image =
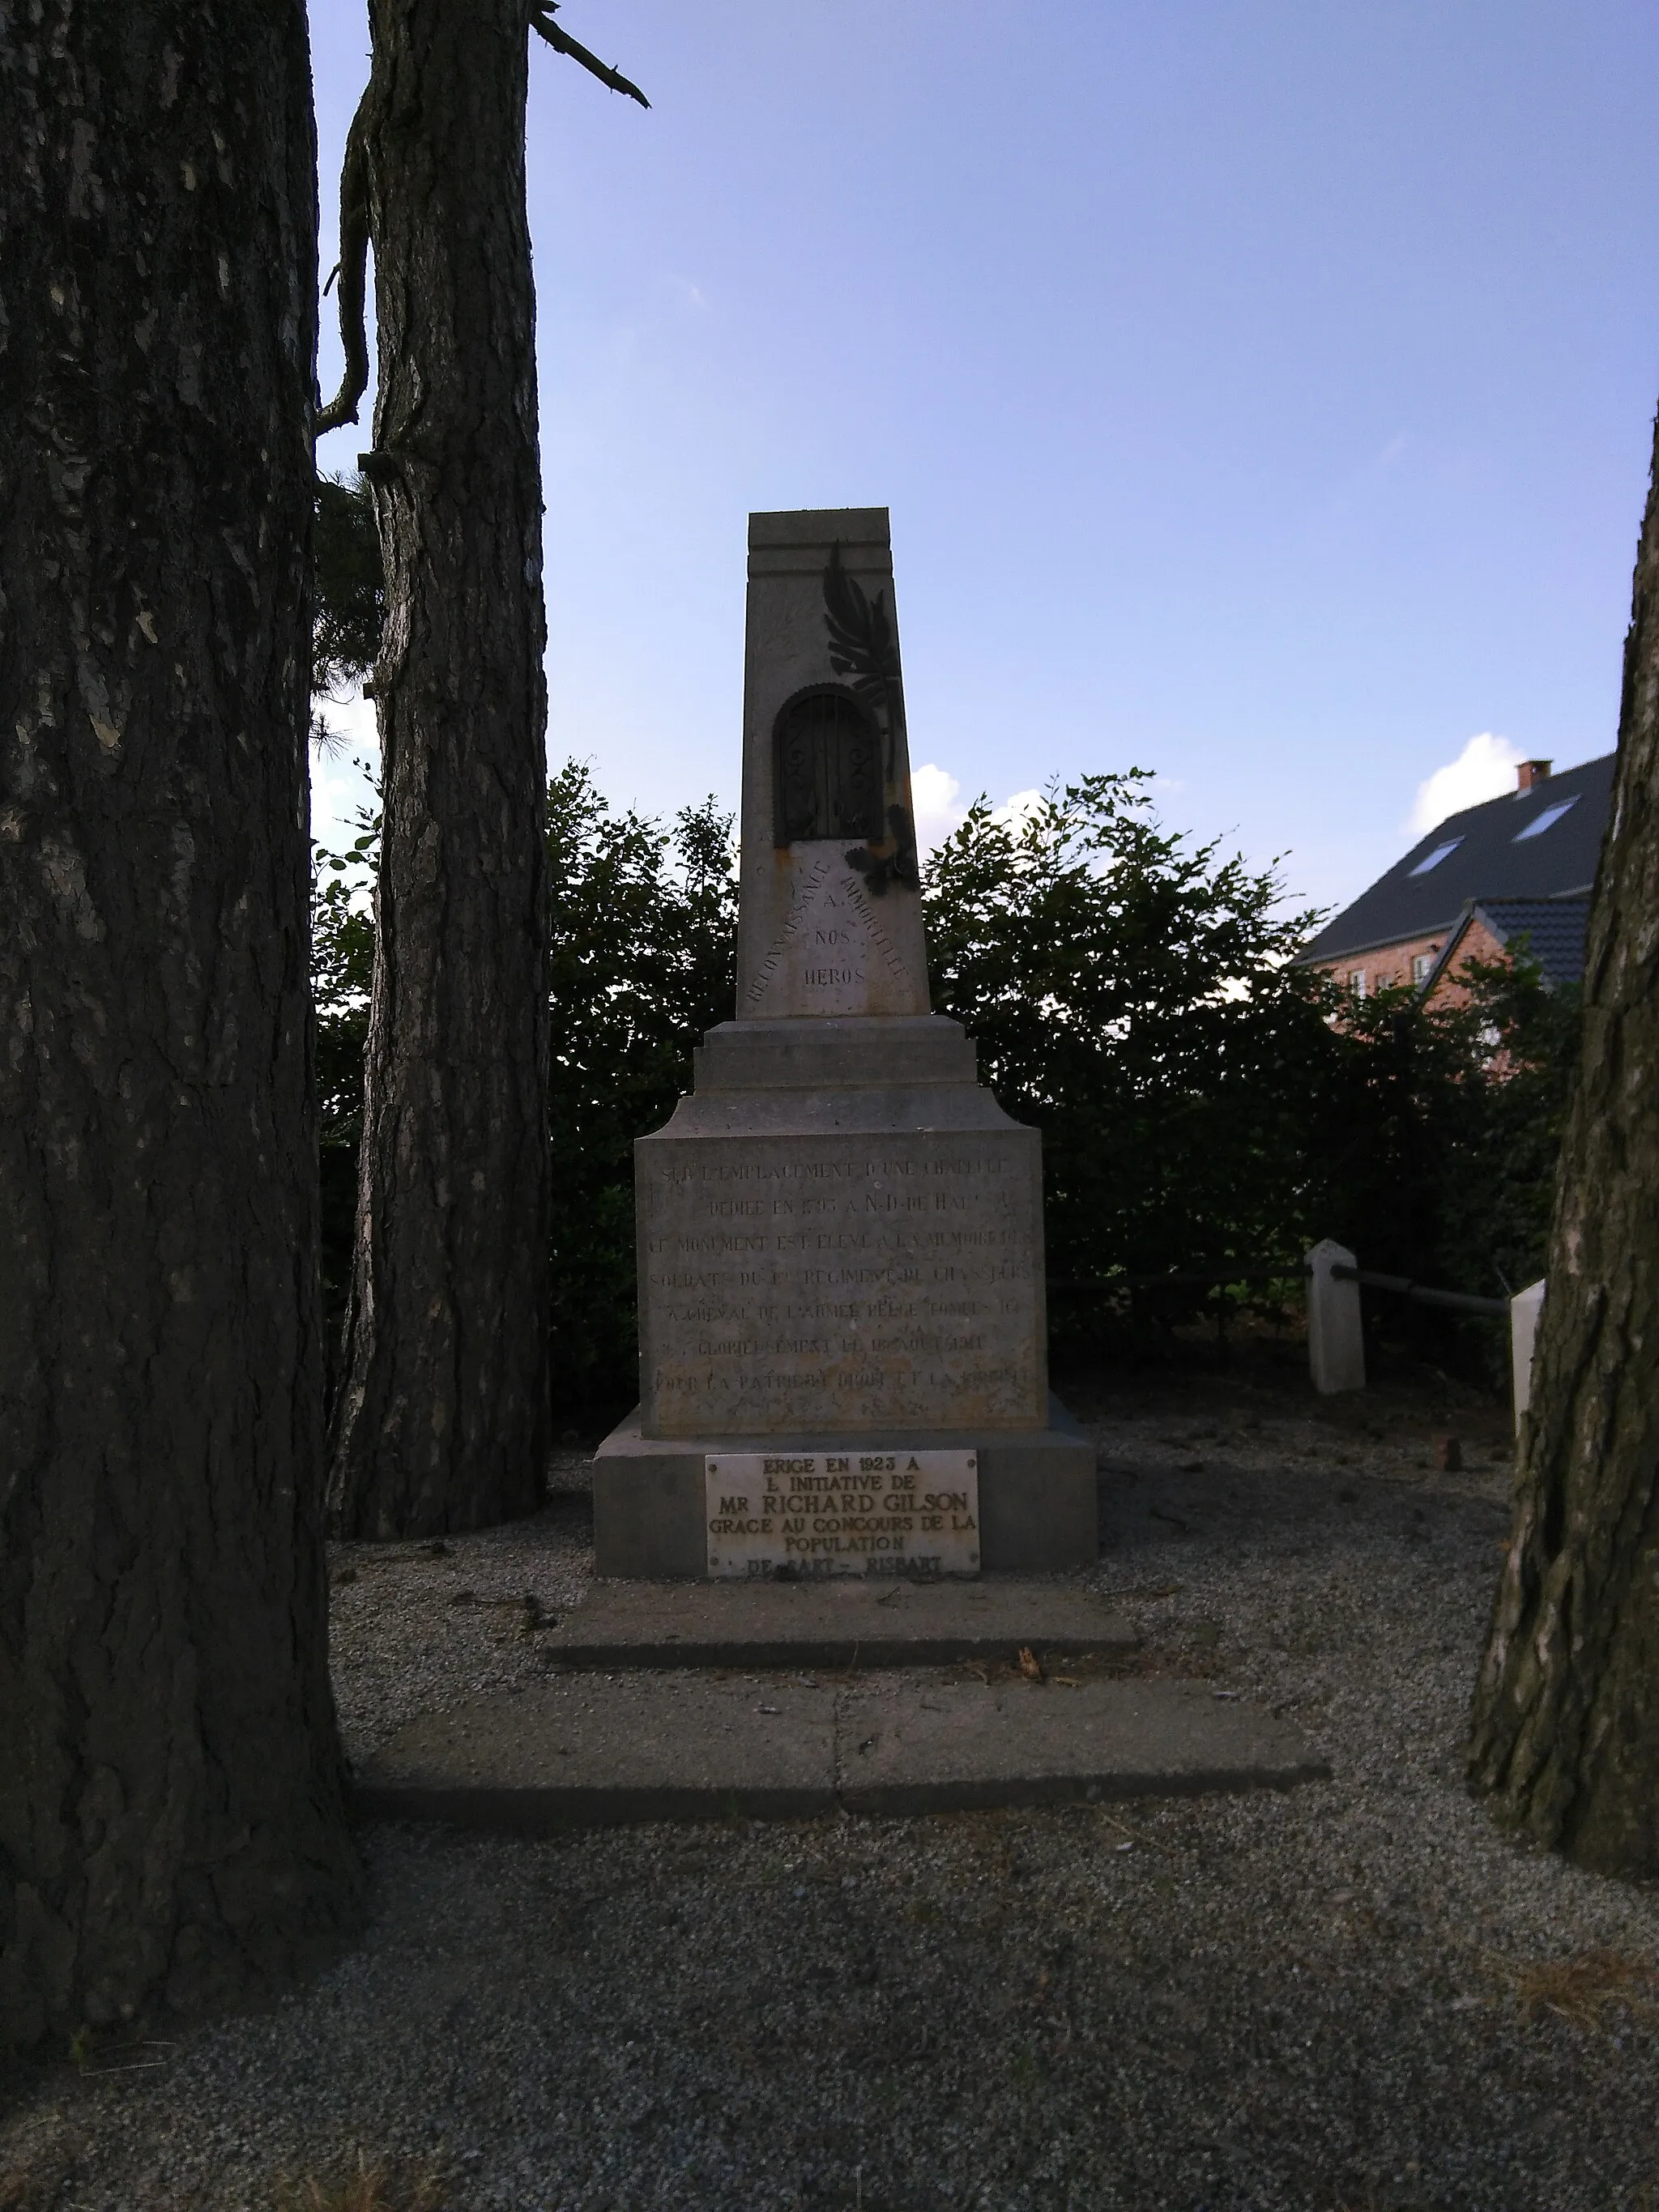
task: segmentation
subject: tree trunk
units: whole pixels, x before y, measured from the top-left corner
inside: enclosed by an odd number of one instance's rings
[[[314,1122],[309,1094],[307,756],[316,198],[306,22],[301,0],[44,0],[0,10],[0,67],[12,149],[0,177],[7,288],[0,426],[0,2041],[118,2021],[158,2000],[195,2008],[279,1977],[353,1914],[356,1886],[326,1662]]]
[[[1516,1510],[1474,1701],[1470,1772],[1498,1817],[1589,1867],[1634,1878],[1659,1875],[1659,439],[1656,442],[1628,635],[1612,819],[1595,893],[1587,950],[1583,1060],[1565,1135]]]
[[[386,563],[386,629],[374,680],[383,751],[384,816],[353,1273],[330,1496],[340,1530],[365,1537],[431,1535],[531,1512],[542,1497],[547,1449],[548,1208],[544,692],[538,419],[525,164],[527,21],[524,0],[373,0],[373,76],[362,119],[380,346],[374,448],[362,465],[373,484]]]

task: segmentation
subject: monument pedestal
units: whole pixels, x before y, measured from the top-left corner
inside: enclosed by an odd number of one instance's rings
[[[1040,1136],[1010,1119],[979,1081],[975,1050],[958,1024],[931,1013],[887,513],[870,508],[750,516],[736,1019],[712,1030],[696,1055],[695,1085],[665,1127],[635,1145],[641,1402],[595,1457],[596,1565],[601,1577],[921,1577],[1091,1565],[1097,1553],[1094,1453],[1048,1395]]]
[[[1098,1555],[1095,1447],[1051,1395],[1047,1426],[1000,1433],[940,1428],[883,1431],[878,1441],[896,1453],[966,1446],[977,1450],[981,1565],[987,1571],[1048,1572],[1093,1565]],[[600,1577],[707,1577],[708,1571],[705,1459],[727,1452],[856,1451],[872,1438],[813,1431],[790,1437],[699,1438],[695,1442],[642,1437],[637,1408],[600,1444],[593,1462],[595,1571]]]
[[[705,1576],[711,1572],[710,1474],[722,1456],[761,1455],[782,1465],[808,1455],[855,1469],[884,1456],[948,1450],[969,1455],[977,1476],[978,1567],[1039,1571],[1092,1564],[1097,1553],[1094,1450],[1046,1389],[1039,1138],[1010,1120],[977,1079],[975,1054],[958,1024],[934,1015],[740,1020],[715,1029],[696,1054],[696,1087],[665,1127],[637,1144],[641,1406],[601,1444],[594,1466],[596,1568],[600,1576]],[[882,1571],[852,1544],[816,1540],[816,1531],[870,1525],[825,1499],[789,1546],[803,1572]]]

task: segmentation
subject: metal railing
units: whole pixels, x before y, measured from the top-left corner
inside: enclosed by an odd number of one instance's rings
[[[1316,1389],[1325,1395],[1364,1389],[1366,1379],[1361,1289],[1370,1287],[1430,1306],[1507,1320],[1510,1331],[1515,1413],[1517,1431],[1529,1402],[1533,1346],[1545,1285],[1538,1281],[1506,1300],[1450,1291],[1359,1267],[1355,1254],[1327,1239],[1307,1255],[1309,1355],[1311,1377]]]
[[[1299,1269],[1293,1265],[1267,1268],[1233,1267],[1156,1273],[1127,1273],[1095,1279],[1050,1279],[1050,1292],[1103,1294],[1133,1289],[1189,1289],[1286,1283],[1299,1274],[1306,1280],[1310,1367],[1315,1389],[1326,1395],[1366,1387],[1361,1289],[1379,1291],[1432,1308],[1504,1320],[1510,1324],[1516,1422],[1528,1408],[1532,1346],[1544,1285],[1536,1283],[1509,1299],[1443,1289],[1408,1278],[1358,1267],[1355,1255],[1327,1239],[1307,1255]]]
[[[1356,1282],[1362,1286],[1390,1291],[1422,1304],[1505,1318],[1510,1315],[1510,1300],[1439,1289],[1411,1279],[1355,1267],[1334,1266],[1328,1271],[1334,1280]],[[1304,1274],[1312,1271],[1304,1267]]]
[[[1079,1279],[1048,1279],[1048,1290],[1067,1292],[1095,1291],[1108,1292],[1124,1288],[1187,1287],[1213,1287],[1218,1285],[1265,1284],[1292,1280],[1300,1271],[1294,1264],[1267,1269],[1224,1267],[1206,1271],[1184,1271],[1161,1273],[1123,1273],[1104,1278]]]

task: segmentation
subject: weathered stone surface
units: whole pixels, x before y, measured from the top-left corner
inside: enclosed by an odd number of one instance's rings
[[[684,1126],[718,1133],[735,1110],[746,1126],[768,1106],[785,1118],[778,1126],[793,1127],[806,1099],[817,1101],[815,1127],[842,1126],[823,1117],[843,1102],[905,1100],[910,1117],[922,1127],[966,1127],[1015,1126],[978,1082],[976,1052],[959,1024],[944,1016],[842,1016],[819,1019],[740,1020],[716,1025],[694,1053],[695,1093],[681,1102]],[[891,1116],[892,1104],[884,1102],[881,1111]]]
[[[1013,1661],[1022,1646],[1044,1656],[1096,1653],[1127,1654],[1139,1640],[1127,1620],[1075,1581],[993,1577],[973,1581],[882,1583],[852,1577],[817,1583],[747,1582],[734,1587],[700,1583],[596,1582],[549,1638],[549,1652],[561,1666],[584,1668],[740,1667],[891,1668],[970,1660]]]
[[[1097,1555],[1097,1486],[1094,1446],[1051,1397],[1044,1426],[1011,1431],[986,1430],[975,1441],[979,1471],[981,1565],[988,1571],[1037,1574],[1092,1565]],[[724,1449],[753,1449],[754,1439],[728,1436],[691,1440],[645,1437],[635,1411],[604,1441],[595,1455],[593,1491],[596,1567],[602,1577],[679,1577],[707,1575],[706,1457]],[[769,1439],[778,1449],[811,1451],[859,1448],[864,1440],[855,1435],[793,1431]],[[887,1441],[922,1449],[961,1446],[962,1433],[942,1425],[908,1431]]]
[[[874,509],[751,516],[739,939],[738,1018],[711,1031],[696,1055],[696,1085],[665,1126],[635,1145],[641,1405],[602,1447],[595,1468],[596,1543],[602,1574],[701,1575],[710,1571],[702,1455],[774,1444],[817,1454],[854,1448],[953,1450],[977,1455],[984,1565],[1029,1570],[1089,1564],[1097,1549],[1093,1455],[1063,1421],[1054,1429],[1048,1393],[1040,1138],[1012,1121],[978,1080],[975,1054],[957,1024],[929,1014],[886,512]]]
[[[1308,1335],[1311,1377],[1316,1390],[1326,1395],[1365,1388],[1363,1316],[1359,1286],[1357,1280],[1339,1279],[1334,1271],[1339,1267],[1352,1271],[1357,1267],[1354,1254],[1328,1238],[1308,1252],[1304,1264],[1308,1278]]]
[[[908,1679],[863,1678],[843,1700],[837,1730],[839,1801],[852,1811],[902,1814],[1060,1802],[1288,1786],[1324,1777],[1329,1771],[1292,1727],[1241,1701],[1218,1701],[1206,1684],[1171,1680],[1084,1680],[1074,1687],[1050,1680],[920,1688]]]
[[[738,1010],[744,1019],[860,1014],[923,1015],[928,1007],[887,509],[757,514],[750,517],[744,723]]]
[[[835,1801],[834,1698],[796,1683],[716,1680],[707,1675],[635,1673],[617,1678],[566,1674],[518,1696],[485,1699],[410,1723],[368,1764],[353,1794],[358,1809],[377,1818],[436,1820],[495,1832],[545,1833],[572,1825],[609,1825],[649,1819],[798,1816],[834,1809]]]
[[[821,1094],[793,1093],[795,1129],[777,1127],[781,1093],[761,1094],[765,1127],[739,1134],[681,1133],[679,1119],[636,1147],[640,1219],[641,1401],[646,1431],[658,1436],[755,1435],[815,1428],[871,1435],[896,1425],[936,1424],[979,1431],[1040,1425],[1048,1390],[1040,1325],[1042,1305],[1040,1156],[1036,1133],[1014,1126],[946,1131],[915,1126],[819,1133]],[[886,1093],[890,1122],[903,1118],[903,1103]]]
[[[1294,1729],[1242,1702],[1218,1703],[1203,1683],[1095,1679],[1073,1690],[1056,1683],[990,1685],[921,1673],[858,1679],[854,1684],[759,1672],[734,1680],[704,1674],[566,1674],[525,1694],[486,1700],[410,1723],[368,1763],[354,1791],[359,1810],[374,1818],[436,1820],[492,1831],[534,1833],[640,1820],[797,1816],[836,1809],[907,1814],[1013,1805],[1291,1786],[1329,1772]]]

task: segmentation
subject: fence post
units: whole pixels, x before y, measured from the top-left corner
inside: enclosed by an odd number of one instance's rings
[[[1515,1424],[1517,1438],[1530,1404],[1530,1378],[1537,1326],[1547,1284],[1541,1279],[1524,1288],[1510,1299],[1511,1353]]]
[[[1364,1389],[1365,1375],[1360,1290],[1358,1281],[1337,1279],[1331,1271],[1339,1265],[1352,1269],[1358,1265],[1353,1253],[1327,1238],[1306,1255],[1308,1338],[1310,1374],[1314,1389],[1323,1395]]]

